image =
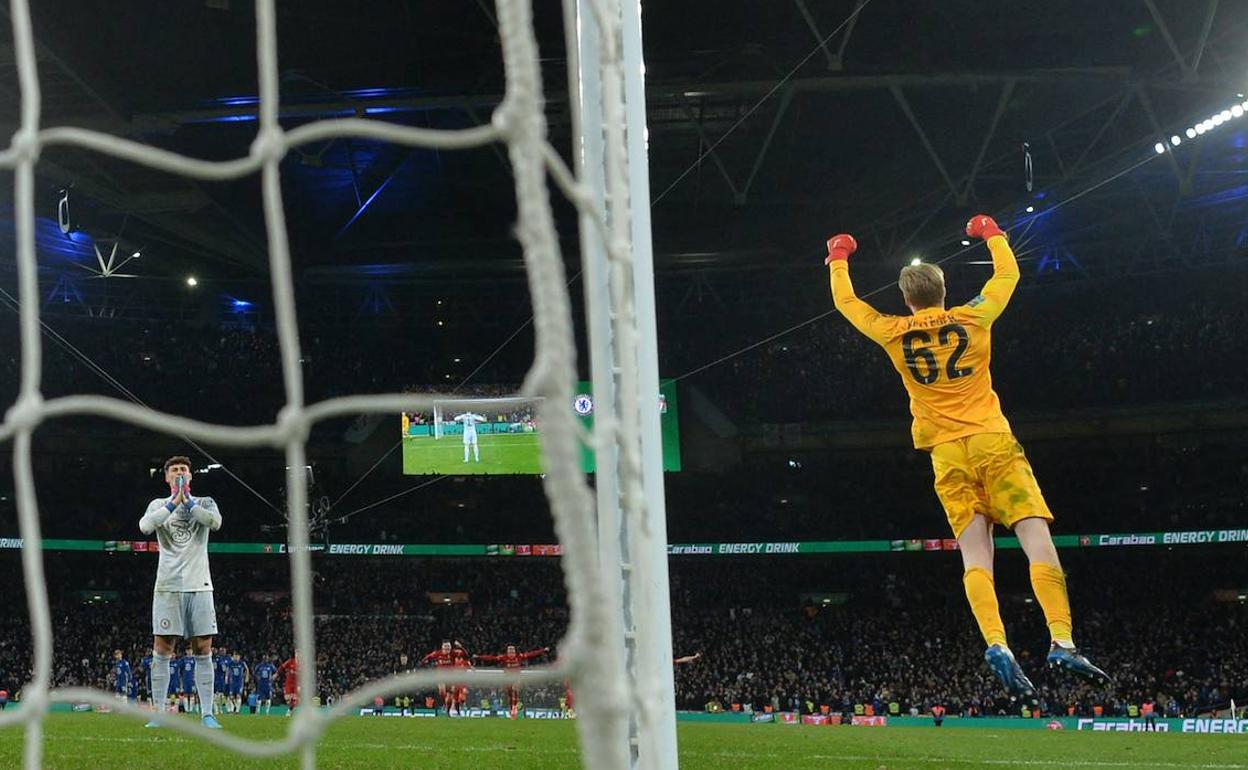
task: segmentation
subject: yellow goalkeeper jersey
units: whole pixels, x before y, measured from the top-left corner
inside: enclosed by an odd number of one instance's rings
[[[979,433],[1011,433],[993,386],[990,371],[992,324],[1004,310],[1020,278],[1017,261],[1005,237],[996,236],[987,240],[995,271],[978,296],[967,303],[953,308],[927,308],[907,317],[883,315],[855,295],[846,260],[831,262],[831,287],[836,308],[862,333],[885,349],[909,394],[914,447],[921,449]]]

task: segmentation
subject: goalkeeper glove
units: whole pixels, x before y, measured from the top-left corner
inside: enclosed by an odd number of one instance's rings
[[[833,237],[827,241],[828,255],[824,263],[829,265],[834,261],[842,260],[847,261],[850,255],[856,251],[857,247],[856,241],[851,235],[845,234],[840,234]]]
[[[965,231],[968,236],[974,238],[980,238],[986,241],[991,238],[999,235],[1004,236],[1004,232],[997,224],[994,219],[986,215],[981,214],[973,217],[968,221]]]

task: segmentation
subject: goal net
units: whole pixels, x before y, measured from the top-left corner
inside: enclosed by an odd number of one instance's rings
[[[613,419],[599,419],[591,436],[581,436],[572,408],[576,352],[567,283],[548,194],[552,180],[578,209],[581,227],[621,274],[632,265],[627,216],[629,175],[622,116],[625,78],[621,73],[622,0],[564,0],[564,17],[570,60],[587,25],[593,27],[599,61],[576,65],[593,73],[601,111],[598,135],[579,137],[583,143],[606,145],[594,184],[586,184],[583,161],[574,174],[547,141],[541,78],[530,0],[497,0],[497,15],[506,80],[505,95],[488,124],[462,130],[436,131],[359,119],[322,120],[285,131],[279,123],[279,81],[275,0],[256,0],[259,130],[247,156],[222,162],[195,159],[119,137],[72,127],[43,127],[40,121],[41,97],[28,0],[12,0],[11,9],[20,92],[20,126],[0,156],[0,165],[14,171],[21,356],[20,391],[0,427],[0,440],[13,441],[15,487],[26,595],[33,635],[33,677],[23,689],[23,708],[0,715],[0,727],[23,723],[25,769],[42,766],[45,718],[51,703],[90,703],[142,721],[153,713],[88,688],[52,689],[52,632],[31,453],[33,433],[46,418],[89,415],[106,417],[151,430],[228,447],[278,447],[286,455],[293,637],[301,658],[298,683],[305,694],[318,692],[306,488],[303,477],[308,432],[316,421],[365,413],[433,412],[450,394],[391,394],[344,397],[305,403],[291,261],[281,193],[280,162],[291,147],[338,138],[360,138],[449,151],[505,143],[513,171],[517,209],[516,236],[522,247],[532,298],[537,355],[516,397],[534,401],[544,437],[541,447],[545,490],[562,550],[570,620],[557,662],[524,672],[524,693],[547,704],[569,681],[574,692],[584,766],[617,770],[638,764],[637,731],[664,702],[625,672],[628,579],[620,580],[621,570],[658,569],[666,589],[666,568],[635,554],[635,564],[602,566],[594,496],[580,468],[580,440],[618,456],[619,507],[610,514],[637,538],[663,535],[637,523],[644,508],[635,350],[638,344],[630,278],[613,287],[611,308],[591,307],[588,313],[611,319],[624,364],[615,370],[621,407]],[[40,393],[41,349],[34,210],[35,167],[43,147],[69,146],[199,180],[228,180],[259,172],[286,403],[274,424],[241,428],[199,422],[112,398],[82,395],[44,400]],[[323,709],[300,709],[282,740],[261,743],[171,717],[157,717],[168,727],[252,758],[298,753],[305,768],[315,767],[318,740],[332,721],[384,700],[434,687],[445,674],[419,670],[371,682]],[[518,681],[518,672],[476,670],[456,675],[484,699]],[[652,661],[643,685],[659,682]],[[634,199],[648,207],[648,190]],[[670,658],[665,679],[670,692]]]

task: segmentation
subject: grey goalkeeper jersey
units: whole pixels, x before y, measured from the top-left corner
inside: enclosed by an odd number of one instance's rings
[[[219,529],[221,517],[215,502],[211,497],[196,498],[195,510],[189,510],[186,505],[179,506],[159,524],[153,525],[159,546],[159,560],[154,592],[196,592],[213,590],[209,568],[207,547],[210,529]],[[166,506],[171,498],[158,498],[151,501],[140,525],[140,529],[150,534],[153,518],[158,519],[168,512]]]

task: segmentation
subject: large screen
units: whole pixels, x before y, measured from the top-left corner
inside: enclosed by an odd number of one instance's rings
[[[537,417],[539,400],[509,397],[504,394],[517,392],[515,387],[477,386],[466,392],[438,401],[429,412],[404,412],[401,418],[403,461],[403,473],[409,475],[539,474],[543,472],[541,456],[541,425]],[[665,471],[680,471],[679,426],[675,382],[663,381],[656,402],[661,421]],[[592,428],[595,410],[594,396],[590,382],[579,382],[573,403],[567,405],[588,429]],[[592,449],[582,446],[582,467],[587,472],[595,471],[596,461]]]

